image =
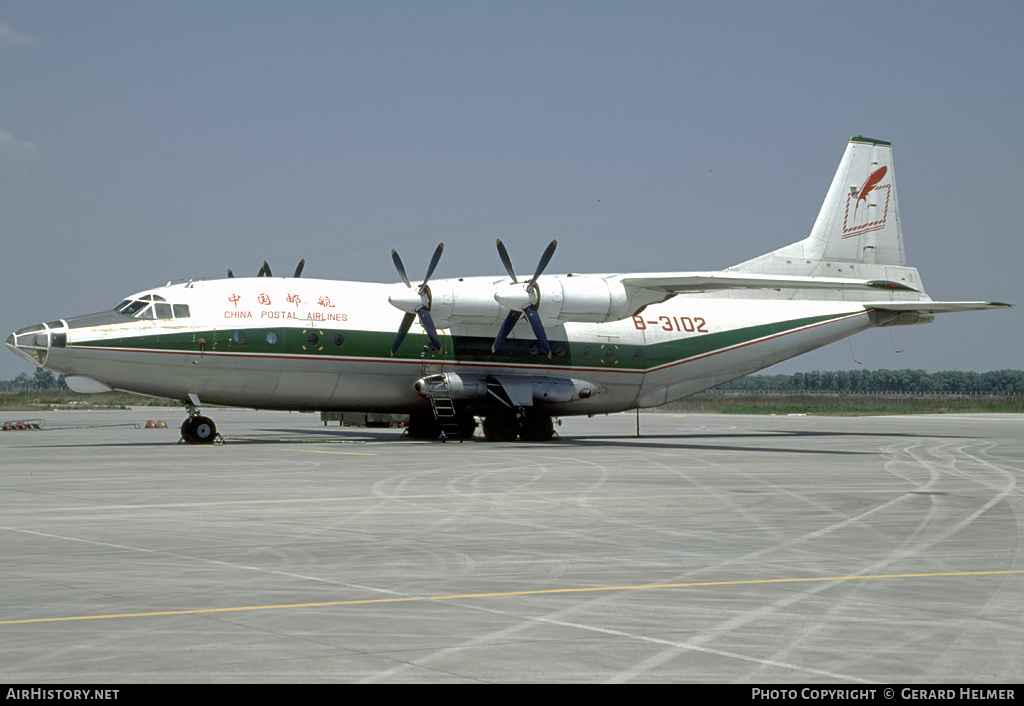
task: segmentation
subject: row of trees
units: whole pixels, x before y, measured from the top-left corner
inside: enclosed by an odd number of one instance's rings
[[[41,391],[67,389],[63,375],[55,376],[53,372],[38,367],[32,376],[22,372],[16,378],[9,380],[0,380],[0,391],[8,392]]]
[[[928,373],[922,370],[859,370],[817,371],[787,375],[751,375],[724,384],[714,389],[729,391],[857,393],[868,394],[891,393],[917,394],[973,394],[1024,395],[1024,370],[1003,370],[981,373],[966,371],[947,371]],[[34,391],[67,389],[62,376],[56,376],[50,371],[38,367],[32,376],[22,373],[12,380],[0,380],[0,391]]]
[[[967,371],[945,371],[930,373],[920,370],[858,370],[818,371],[788,375],[751,375],[719,386],[716,390],[743,391],[852,393],[873,394],[895,393],[912,394],[971,394],[1024,395],[1024,370],[1001,370],[982,373]]]

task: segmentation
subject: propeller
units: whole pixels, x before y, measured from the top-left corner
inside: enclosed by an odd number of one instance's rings
[[[272,277],[271,269],[267,261],[264,261],[256,276],[259,277]],[[303,257],[299,262],[293,275],[294,278],[299,278],[303,270],[305,264],[305,260]],[[230,267],[227,271],[227,277],[232,278],[236,277]]]
[[[510,293],[500,292],[494,296],[498,302],[511,310],[502,324],[492,347],[492,353],[499,349],[518,321],[521,315],[525,314],[541,349],[550,359],[551,349],[537,307],[539,303],[539,291],[536,286],[539,278],[551,260],[557,246],[557,240],[553,240],[544,251],[539,261],[533,276],[522,290],[517,289]],[[499,238],[496,244],[500,258],[514,285],[519,283],[507,250]]]
[[[405,312],[390,354],[395,354],[406,336],[414,320],[418,317],[430,340],[430,348],[435,351],[441,350],[440,340],[430,313],[430,292],[428,283],[438,264],[445,244],[439,243],[430,261],[422,284],[415,289],[411,284],[405,268],[397,250],[392,250],[392,259],[403,282],[412,291],[404,295],[396,295],[389,297],[389,303]]]

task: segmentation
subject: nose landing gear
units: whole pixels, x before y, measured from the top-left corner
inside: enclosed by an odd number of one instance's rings
[[[217,434],[215,425],[212,419],[204,416],[194,416],[189,418],[184,421],[181,427],[181,436],[183,441],[188,444],[206,444],[215,443],[219,435]]]
[[[217,433],[215,424],[212,419],[201,415],[198,405],[199,399],[194,394],[190,394],[186,406],[188,410],[189,416],[181,425],[181,439],[179,443],[194,444],[202,444],[223,443],[223,437]]]

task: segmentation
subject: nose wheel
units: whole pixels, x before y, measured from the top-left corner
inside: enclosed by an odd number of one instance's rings
[[[210,444],[215,443],[219,436],[216,431],[216,427],[212,419],[204,416],[193,416],[185,420],[181,427],[181,437],[184,442],[188,444]]]
[[[197,393],[189,393],[187,399],[183,401],[188,411],[188,417],[181,426],[181,438],[179,443],[194,444],[223,444],[224,440],[222,436],[218,434],[213,420],[200,414],[199,405],[201,404]]]

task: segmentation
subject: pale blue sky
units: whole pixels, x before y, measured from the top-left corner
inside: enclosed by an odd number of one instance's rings
[[[437,278],[502,272],[493,240],[503,238],[519,268],[530,270],[549,239],[560,239],[550,273],[719,269],[802,238],[810,228],[848,139],[856,133],[892,141],[908,256],[934,299],[993,299],[1023,304],[1021,217],[1024,93],[1024,3],[858,2],[397,2],[189,2],[0,0],[0,331],[107,308],[127,294],[170,280],[256,271],[264,258],[282,275],[306,256],[306,276],[396,282],[389,249],[397,246],[415,278],[439,239],[447,244]],[[929,326],[868,333],[801,358],[768,372],[867,367],[986,370],[1024,367],[1022,317],[1015,311],[948,315]],[[32,368],[6,351],[0,357],[0,379]]]

